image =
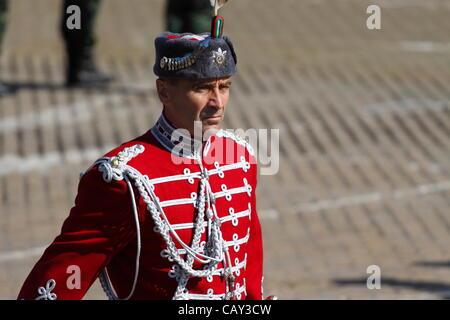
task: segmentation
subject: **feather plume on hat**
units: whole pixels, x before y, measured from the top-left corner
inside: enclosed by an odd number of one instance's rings
[[[223,31],[224,22],[224,18],[223,17],[218,15],[218,11],[229,1],[227,0],[210,0],[211,5],[214,9],[215,14],[214,15],[212,19],[211,28],[211,34],[212,38],[218,38],[222,37]]]
[[[214,9],[215,15],[216,17],[218,14],[219,9],[223,7],[228,1],[229,0],[210,0],[211,4],[211,5]]]

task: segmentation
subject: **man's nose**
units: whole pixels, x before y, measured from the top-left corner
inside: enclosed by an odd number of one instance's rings
[[[223,105],[222,96],[221,96],[219,88],[215,88],[211,91],[210,100],[210,105],[215,107],[218,108],[222,107]]]

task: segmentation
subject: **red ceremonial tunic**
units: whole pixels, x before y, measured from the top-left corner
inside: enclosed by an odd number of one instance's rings
[[[64,223],[60,234],[46,250],[25,281],[19,295],[18,299],[82,299],[100,273],[102,285],[110,298],[115,298],[108,279],[120,299],[262,299],[262,272],[263,256],[261,230],[256,210],[257,165],[250,146],[229,132],[220,130],[200,148],[193,148],[183,133],[179,134],[162,115],[153,128],[143,135],[116,148],[95,162],[81,178],[75,203]]]

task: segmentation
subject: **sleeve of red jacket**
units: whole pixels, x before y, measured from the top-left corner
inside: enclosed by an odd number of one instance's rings
[[[25,281],[17,299],[82,299],[103,268],[113,257],[117,253],[136,237],[135,223],[130,196],[125,182],[113,180],[109,183],[104,181],[100,172],[95,168],[84,175],[80,181],[75,206],[71,209],[69,217],[65,220],[60,234],[46,250]]]
[[[262,291],[263,265],[263,245],[261,227],[256,208],[256,200],[257,170],[255,165],[254,181],[253,186],[255,188],[252,193],[251,208],[251,218],[250,235],[248,243],[246,274],[246,285],[247,295],[246,299],[251,300],[263,300]]]

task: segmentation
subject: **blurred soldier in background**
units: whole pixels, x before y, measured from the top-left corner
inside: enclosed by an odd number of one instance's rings
[[[171,32],[180,33],[185,33],[189,32],[194,33],[198,33],[209,32],[211,27],[211,22],[212,8],[210,4],[210,0],[167,0],[166,15],[167,30]]]
[[[96,20],[101,2],[101,0],[64,0],[62,9],[61,30],[62,36],[65,42],[66,62],[66,84],[68,87],[79,86],[85,86],[108,83],[114,78],[105,74],[99,70],[94,62],[94,48],[96,41],[94,30]],[[210,19],[212,12],[209,0],[168,0],[166,10],[167,30],[179,33],[188,32],[197,33],[208,32],[210,29]],[[72,5],[76,5],[80,7],[81,15],[81,29],[68,29],[66,23],[72,13],[66,9]],[[0,0],[0,48],[5,29],[8,3],[8,0]],[[13,92],[13,87],[9,85],[1,83],[0,79],[0,95],[8,94]]]
[[[62,9],[61,30],[63,38],[65,42],[66,60],[66,86],[83,86],[109,83],[113,78],[100,71],[95,65],[93,56],[94,46],[96,41],[94,33],[95,23],[101,0],[64,0]],[[67,12],[67,8],[72,5],[76,5],[80,8],[81,16],[81,28],[69,30],[66,25],[67,19],[73,13]],[[0,0],[0,48],[5,29],[8,4],[8,0]],[[14,87],[0,83],[0,95],[4,95],[12,92]]]
[[[96,40],[94,32],[95,24],[101,2],[101,0],[64,0],[61,27],[62,35],[65,41],[65,46],[67,58],[66,81],[66,86],[77,86],[103,84],[112,81],[112,77],[101,72],[96,66],[94,62],[94,47]],[[67,18],[72,14],[67,12],[67,8],[72,5],[76,5],[80,7],[81,15],[81,29],[69,29],[66,25]]]

